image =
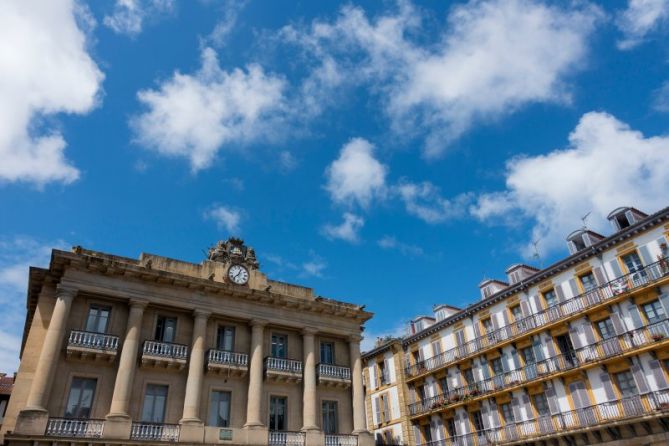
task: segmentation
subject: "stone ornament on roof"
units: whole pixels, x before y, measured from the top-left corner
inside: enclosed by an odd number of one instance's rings
[[[223,263],[243,263],[252,269],[258,269],[259,265],[253,248],[245,245],[243,240],[235,237],[231,237],[226,241],[219,241],[213,246],[209,248],[208,255],[208,260]]]

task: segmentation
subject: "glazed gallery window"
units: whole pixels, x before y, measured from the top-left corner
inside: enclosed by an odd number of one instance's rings
[[[269,430],[280,431],[286,430],[286,421],[287,399],[284,397],[272,396],[270,399],[269,422]]]
[[[644,304],[643,303],[642,308],[647,319],[648,319],[649,323],[653,323],[662,319],[665,317],[664,309],[658,299]]]
[[[70,418],[85,419],[89,418],[96,387],[97,380],[92,378],[79,378],[75,377],[72,381],[65,411],[64,418]]]
[[[169,317],[159,316],[157,320],[155,335],[155,340],[163,342],[172,343],[174,342],[176,330],[177,319]]]
[[[211,395],[209,414],[209,420],[208,424],[211,426],[222,427],[228,427],[230,424],[230,415],[231,393],[223,391],[213,391]]]
[[[219,350],[231,352],[234,351],[234,346],[235,328],[228,326],[219,326],[217,333],[217,349]]]
[[[322,401],[322,428],[325,434],[338,434],[338,425],[337,402],[335,401]]]
[[[633,396],[638,394],[637,388],[631,372],[628,370],[618,373],[614,373],[614,378],[620,392],[623,398]]]
[[[277,358],[286,358],[287,354],[287,337],[284,335],[276,334],[272,334],[271,341],[271,356]]]
[[[324,364],[334,364],[334,344],[330,342],[320,342],[320,362]]]
[[[159,423],[163,423],[164,421],[167,397],[168,390],[168,386],[164,385],[149,384],[146,388],[143,404],[141,422]]]
[[[96,333],[106,333],[108,325],[110,313],[110,308],[96,305],[92,305],[89,309],[88,315],[86,323],[85,331]]]
[[[556,294],[553,288],[551,290],[544,292],[543,295],[547,307],[551,307],[557,304],[558,302]]]

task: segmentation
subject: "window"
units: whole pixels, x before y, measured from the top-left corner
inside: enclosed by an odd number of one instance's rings
[[[155,336],[155,340],[158,341],[170,343],[174,342],[175,336],[177,319],[163,316],[159,316],[157,320]]]
[[[88,378],[78,378],[74,377],[72,381],[70,389],[64,416],[68,418],[86,419],[90,417],[91,409],[96,387],[97,381],[96,379]]]
[[[494,330],[492,322],[490,318],[485,319],[481,320],[481,323],[483,327],[486,334],[493,332]]]
[[[442,393],[444,394],[448,392],[449,388],[448,383],[448,379],[445,377],[443,377],[439,379],[439,383],[441,390]]]
[[[456,435],[455,423],[454,418],[450,418],[446,420],[446,430],[449,437],[455,437]]]
[[[474,379],[473,372],[471,368],[463,370],[463,376],[466,384],[470,385],[474,383]]]
[[[235,350],[234,349],[235,327],[229,326],[219,326],[217,333],[217,349],[219,350],[231,352]]]
[[[523,358],[525,365],[536,363],[536,359],[534,351],[532,347],[527,347],[522,349],[521,350],[521,354]]]
[[[504,373],[504,371],[501,358],[499,357],[494,359],[490,362],[493,372],[493,374],[498,375],[500,375]]]
[[[287,354],[287,337],[284,335],[272,334],[271,341],[271,356],[277,358],[286,358]]]
[[[539,417],[546,416],[550,415],[550,412],[548,404],[547,398],[544,393],[540,393],[533,396],[534,407]]]
[[[387,384],[389,383],[389,379],[388,370],[386,370],[385,365],[385,361],[380,361],[382,362],[377,363],[377,367],[381,384]]]
[[[557,304],[559,302],[558,301],[554,288],[543,293],[543,297],[545,301],[547,307],[551,307]]]
[[[322,401],[322,428],[325,434],[338,434],[338,424],[337,401]]]
[[[513,306],[510,310],[513,316],[513,320],[515,321],[519,321],[523,319],[522,309],[521,309],[520,305]]]
[[[471,418],[474,428],[476,431],[480,431],[484,430],[484,429],[481,412],[478,409],[477,411],[471,412]]]
[[[432,442],[432,438],[430,426],[429,424],[424,424],[426,425],[422,425],[422,429],[424,440],[424,442],[428,444]]]
[[[286,430],[286,418],[287,410],[286,412],[287,401],[285,397],[271,396],[270,401],[269,424],[269,430],[280,431]]]
[[[91,305],[89,309],[88,315],[86,323],[85,331],[96,333],[106,333],[110,314],[110,308],[96,305]]]
[[[590,272],[579,277],[580,280],[583,287],[584,291],[589,291],[597,287],[596,281],[594,275]]]
[[[643,265],[639,256],[635,251],[626,255],[621,258],[627,269],[629,273],[637,272],[643,270]]]
[[[512,408],[510,403],[505,403],[500,405],[500,409],[504,423],[506,424],[515,422],[514,421],[514,417]]]
[[[168,390],[168,386],[162,385],[149,384],[146,388],[142,412],[142,422],[157,423],[164,423],[167,396]]]
[[[653,323],[658,321],[664,318],[665,314],[664,309],[658,299],[653,301],[643,304],[642,308],[647,319],[648,319],[649,323]]]
[[[597,329],[602,339],[608,339],[615,336],[616,334],[614,329],[613,324],[610,318],[605,319],[601,320],[596,323]]]
[[[230,424],[230,414],[231,396],[230,392],[220,391],[213,391],[211,395],[209,414],[209,425],[219,427],[228,427]]]
[[[320,362],[324,364],[334,364],[334,344],[330,342],[320,342]]]
[[[622,372],[616,373],[613,375],[616,383],[621,394],[623,398],[638,395],[638,392],[631,372],[628,370]]]

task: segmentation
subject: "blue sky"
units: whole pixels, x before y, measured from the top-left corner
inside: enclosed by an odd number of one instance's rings
[[[581,217],[590,211],[587,226],[608,235],[607,213],[617,206],[632,205],[651,213],[669,204],[669,55],[667,42],[669,0],[547,2],[524,0],[481,0],[442,2],[337,2],[124,0],[87,2],[11,0],[0,5],[0,255],[0,359],[8,372],[14,369],[23,324],[28,265],[47,265],[50,249],[75,245],[131,257],[147,252],[198,262],[214,241],[238,234],[256,249],[264,272],[273,278],[314,287],[318,294],[365,305],[377,315],[368,325],[369,338],[398,331],[413,315],[429,313],[433,304],[467,305],[479,298],[478,283],[484,278],[503,278],[506,267],[520,261],[543,267],[566,255],[565,236],[582,225]]]

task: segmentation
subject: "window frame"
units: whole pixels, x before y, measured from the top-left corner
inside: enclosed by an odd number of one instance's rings
[[[92,303],[88,306],[88,310],[84,324],[84,331],[94,333],[103,334],[107,334],[109,328],[111,317],[112,309],[111,305],[107,305],[95,303]],[[105,324],[103,331],[89,330],[89,323],[91,316],[91,312],[94,308],[99,311],[107,311],[107,316]],[[99,314],[96,318],[98,321],[96,324],[96,328],[99,323]]]
[[[146,423],[156,423],[160,424],[164,423],[167,418],[167,413],[169,405],[168,403],[169,399],[169,385],[162,383],[146,383],[143,396],[140,415],[140,421]],[[158,421],[154,421],[155,413],[155,395],[153,395],[154,400],[151,411],[152,411],[152,419],[150,420],[145,419],[145,417],[147,398],[150,388],[156,389],[159,388],[165,388],[164,401],[164,405],[162,411],[162,420]]]
[[[63,411],[63,418],[72,419],[91,419],[91,415],[95,406],[95,399],[97,395],[97,389],[98,379],[97,377],[83,376],[72,376],[70,381]],[[88,412],[85,416],[81,414],[82,407],[81,406],[82,398],[86,390],[85,383],[87,382],[93,382],[92,394],[90,400],[90,407],[87,408]],[[72,396],[73,389],[75,389],[74,385],[76,381],[82,382],[82,386],[78,388],[79,394],[76,408],[76,412],[72,414],[68,414],[70,403]]]
[[[169,343],[175,343],[176,341],[178,325],[178,317],[174,316],[169,316],[162,314],[157,314],[156,319],[154,333],[154,340],[158,342]],[[168,341],[165,340],[166,326],[166,321],[174,321],[173,331],[173,335],[172,340]],[[161,324],[161,319],[162,321],[162,327]]]
[[[545,306],[546,308],[550,308],[558,304],[559,302],[557,294],[555,290],[555,288],[551,288],[541,292],[542,299],[544,300]],[[546,296],[550,295],[551,296],[550,301]],[[552,301],[554,303],[549,303]]]
[[[236,326],[232,325],[218,324],[216,332],[216,344],[217,350],[224,351],[233,352],[235,351],[236,333]],[[231,335],[231,349],[229,350],[225,349],[225,345],[221,346],[221,330],[223,333],[223,344],[225,344],[226,330],[230,330],[232,334]]]
[[[287,431],[288,421],[288,400],[287,396],[283,395],[277,395],[271,394],[269,398],[268,419],[268,427],[270,431],[279,431],[283,432]],[[282,429],[272,429],[272,421],[273,401],[278,401],[283,400],[283,425]]]
[[[270,353],[271,357],[283,359],[288,359],[288,335],[284,333],[272,332],[270,335]],[[283,356],[279,356],[275,354],[275,345],[280,345],[279,343],[274,341],[275,338],[280,339],[278,338],[283,338]]]
[[[335,435],[339,433],[339,427],[338,400],[321,400],[321,419],[322,423],[321,428],[326,435],[331,434]],[[334,409],[333,411],[334,421],[334,431],[330,432],[326,429],[326,414],[333,408],[328,408],[328,412],[326,412],[326,405],[333,405]]]
[[[335,350],[335,343],[331,341],[320,341],[319,346],[319,355],[320,363],[322,364],[335,365],[336,361]],[[324,359],[323,354],[324,350],[324,346],[330,346],[330,354],[331,358],[329,362]]]

